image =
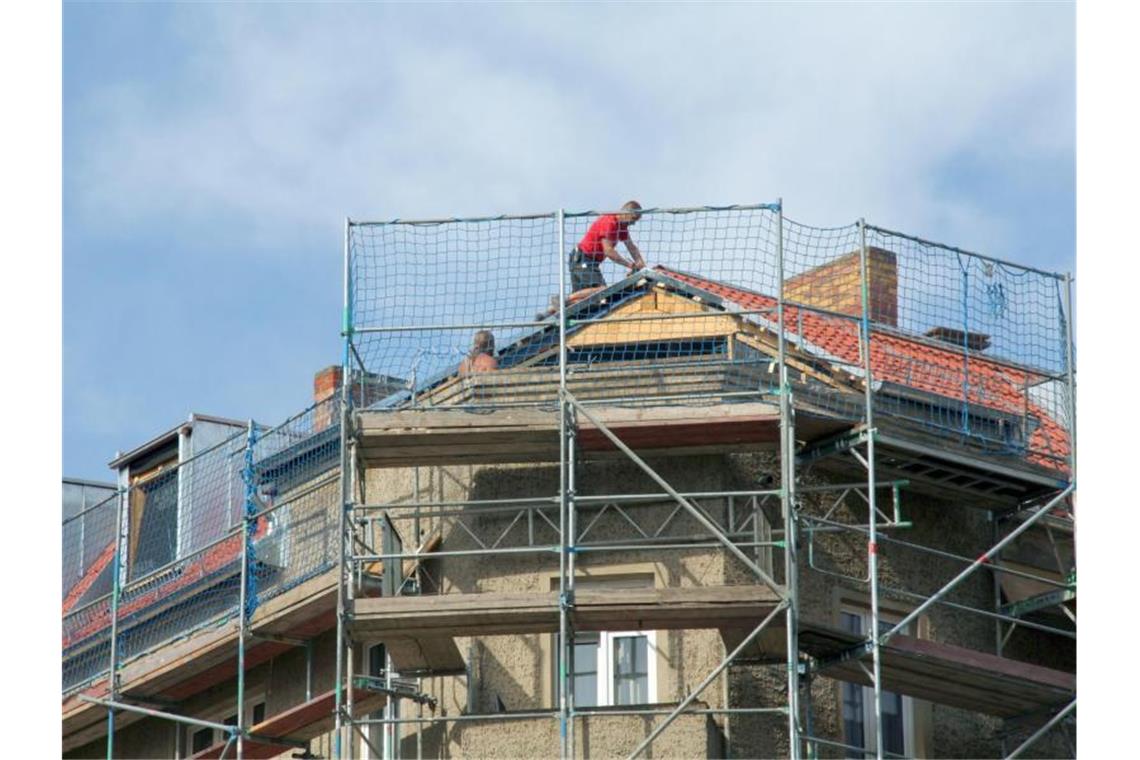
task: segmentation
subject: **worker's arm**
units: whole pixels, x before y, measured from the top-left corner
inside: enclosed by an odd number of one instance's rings
[[[638,247],[631,239],[627,239],[624,244],[631,255],[635,270],[636,269],[644,269],[646,265],[643,257]]]
[[[604,256],[622,266],[633,270],[636,266],[634,262],[626,260],[616,249],[611,241],[607,238],[602,238],[601,242],[603,250]]]

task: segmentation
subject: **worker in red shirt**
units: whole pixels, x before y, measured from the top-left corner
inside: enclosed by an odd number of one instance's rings
[[[645,262],[638,248],[629,235],[629,228],[640,219],[642,206],[633,199],[622,206],[621,213],[604,215],[595,220],[581,240],[570,254],[569,263],[572,297],[568,300],[577,301],[605,287],[606,283],[599,266],[607,258],[628,269],[632,272],[645,267]],[[632,259],[627,261],[615,248],[618,241],[623,242]]]

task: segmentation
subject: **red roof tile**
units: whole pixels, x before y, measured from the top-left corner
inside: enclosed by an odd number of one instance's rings
[[[965,396],[971,404],[1018,416],[1027,412],[1040,422],[1029,438],[1027,460],[1062,473],[1068,473],[1069,437],[1062,425],[1026,395],[1026,384],[1033,385],[1045,379],[1043,375],[1020,369],[970,353],[967,364],[965,352],[952,346],[935,346],[926,341],[875,328],[872,322],[871,353],[871,373],[875,380],[888,382],[958,400]],[[791,334],[802,328],[804,339],[856,369],[862,365],[858,325],[854,319],[828,316],[816,311],[785,306],[785,327]],[[721,297],[748,311],[776,308],[777,299],[718,282],[658,266],[657,271]]]
[[[242,536],[237,534],[220,542],[186,564],[177,575],[158,582],[150,589],[119,605],[118,614],[120,619],[169,597],[177,592],[213,575],[240,558]],[[64,633],[62,645],[65,649],[110,625],[110,600],[105,598],[88,612],[88,619],[82,626]],[[266,519],[261,517],[254,536],[260,536],[267,527]],[[87,575],[91,576],[95,570],[94,564]],[[69,610],[65,601],[64,615]],[[110,551],[108,557],[113,556],[114,552]]]
[[[71,610],[96,581],[98,577],[111,562],[114,557],[114,541],[111,541],[100,553],[84,575],[75,585],[64,599],[62,609],[64,616]]]

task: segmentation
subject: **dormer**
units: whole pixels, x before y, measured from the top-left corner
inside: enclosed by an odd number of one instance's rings
[[[169,565],[221,538],[239,519],[244,490],[241,474],[243,466],[240,455],[244,445],[242,434],[248,425],[238,421],[192,413],[186,422],[167,431],[125,454],[118,454],[108,466],[117,471],[117,484],[129,495],[123,510],[122,534],[126,537],[123,554],[123,580],[128,582]],[[232,438],[233,445],[222,445]]]

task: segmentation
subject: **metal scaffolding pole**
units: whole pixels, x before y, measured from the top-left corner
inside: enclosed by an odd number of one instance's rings
[[[1076,699],[1073,699],[1065,708],[1059,712],[1043,726],[1035,732],[1007,756],[1005,760],[1012,760],[1020,755],[1038,741],[1043,736],[1076,708]]]
[[[882,760],[884,749],[882,728],[881,652],[879,642],[879,597],[878,574],[877,514],[875,479],[875,435],[873,405],[873,385],[869,308],[869,262],[867,248],[865,222],[860,218],[858,225],[860,236],[860,272],[862,313],[861,318],[861,331],[864,377],[864,396],[867,457],[866,461],[868,494],[867,499],[869,515],[868,554],[868,570],[870,581],[871,622],[869,635],[872,645],[873,708],[876,743],[876,758]]]
[[[566,310],[566,268],[563,263],[565,220],[564,210],[560,209],[557,214],[558,232],[558,248],[553,258],[558,268],[559,294],[559,405],[560,451],[559,534],[559,601],[558,680],[560,757],[566,760],[572,757],[572,695],[569,658],[572,648],[569,621],[570,590],[567,573],[569,561],[568,545],[569,495],[568,449],[571,444],[569,438],[570,419],[566,388],[567,351],[566,346],[567,317]]]
[[[795,429],[794,412],[786,360],[784,243],[783,234],[784,220],[781,198],[778,204],[777,269],[778,286],[777,309],[778,334],[777,343],[779,382],[781,497],[782,518],[785,526],[785,582],[787,606],[786,611],[786,650],[789,750],[792,760],[800,758],[799,701],[798,603],[798,511],[796,507]]]
[[[574,408],[583,415],[607,438],[670,495],[739,560],[767,585],[783,600],[787,598],[787,592],[722,532],[720,528],[679,493],[650,466],[583,405],[567,390],[564,396]]]
[[[345,731],[348,744],[346,751],[347,758],[353,758],[355,754],[354,749],[356,744],[352,735],[353,725],[354,690],[352,686],[355,672],[355,644],[349,632],[346,642],[346,656],[345,661],[347,692],[345,700],[345,719],[347,726]],[[348,440],[348,466],[349,500],[344,507],[346,524],[349,534],[346,538],[346,546],[355,548],[356,536],[356,525],[353,519],[352,508],[357,480],[356,455],[356,441],[354,436]],[[355,594],[355,573],[356,563],[350,560],[350,564],[345,591],[346,608],[353,608]],[[401,563],[394,563],[398,569]],[[352,424],[350,418],[347,424]],[[393,568],[387,568],[388,573]]]
[[[575,602],[575,569],[576,513],[575,498],[577,455],[577,418],[573,407],[566,404],[566,445],[565,449],[566,487],[564,494],[566,513],[565,532],[562,537],[561,546],[566,555],[565,571],[566,575],[566,593],[561,606],[567,613],[565,672],[567,701],[566,710],[568,716],[566,747],[568,760],[575,757],[576,751],[574,673],[575,669],[575,632],[573,622],[568,615]],[[563,308],[564,319],[560,324],[560,388],[564,393],[567,389],[568,351],[566,341],[566,333],[569,323]],[[565,223],[564,211],[559,212],[559,279],[565,278],[568,268],[560,264],[565,251]],[[565,304],[566,293],[563,289],[561,302]]]
[[[112,567],[111,623],[110,640],[110,660],[108,676],[108,684],[109,702],[113,703],[117,698],[117,627],[118,607],[121,590],[121,576],[122,569],[121,556],[124,543],[123,528],[123,505],[127,496],[125,492],[119,492],[116,510],[116,545]],[[107,717],[108,724],[107,747],[107,760],[112,760],[114,743],[114,709],[109,703]]]
[[[347,476],[348,452],[349,393],[347,393],[352,347],[352,319],[350,295],[350,263],[349,258],[351,221],[346,218],[344,235],[343,308],[343,349],[340,405],[341,409],[340,432],[340,501],[338,513],[338,533],[340,541],[340,550],[338,554],[336,658],[335,673],[334,758],[341,758],[345,740],[344,709],[345,635],[345,609],[346,553],[352,550],[347,540],[347,516],[345,511],[351,498],[351,484]]]
[[[252,418],[248,423],[243,476],[245,491],[243,503],[240,581],[239,597],[237,683],[237,705],[235,735],[236,739],[236,757],[240,760],[244,757],[244,739],[243,735],[245,728],[244,712],[245,660],[245,642],[248,631],[247,605],[249,601],[250,563],[251,559],[250,552],[258,508],[256,501],[256,486],[254,481],[253,462],[256,428]]]
[[[567,516],[566,533],[562,545],[567,554],[566,572],[567,576],[567,595],[566,602],[572,610],[575,601],[576,543],[576,506],[575,502],[577,455],[577,418],[573,406],[567,408],[567,443],[566,450],[567,458],[566,469],[567,475],[566,506]],[[573,621],[568,619],[567,642],[567,680],[568,712],[570,719],[568,727],[567,747],[571,760],[575,755],[575,696],[573,684],[573,675],[575,671],[575,631]]]
[[[1069,440],[1069,452],[1070,482],[1075,484],[1077,472],[1076,443],[1075,372],[1073,352],[1074,348],[1074,335],[1072,297],[1072,285],[1073,279],[1071,273],[1065,276],[1066,288],[1066,371],[1068,391]]]
[[[732,652],[728,654],[684,700],[678,704],[630,754],[627,760],[633,760],[641,754],[685,709],[691,703],[721,674],[763,631],[773,619],[789,605],[788,601],[784,600],[775,607]]]
[[[133,712],[148,716],[172,721],[183,724],[213,729],[228,733],[233,733],[235,726],[198,719],[143,707],[111,700],[100,699],[84,694],[79,694],[79,700],[111,708]]]

